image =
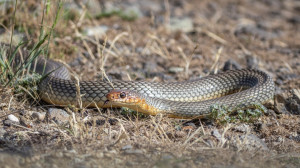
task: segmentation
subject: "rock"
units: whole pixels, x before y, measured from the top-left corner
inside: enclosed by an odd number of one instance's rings
[[[288,112],[285,106],[287,95],[283,93],[284,94],[279,94],[275,95],[274,107],[274,111],[278,114],[288,114]]]
[[[289,98],[287,105],[287,106],[288,112],[289,110],[292,114],[299,115],[300,115],[300,104],[295,101],[296,100],[290,99]]]
[[[265,142],[256,136],[257,135],[251,134],[245,134],[247,135],[235,136],[234,136],[231,142],[231,145],[239,150],[243,149],[244,150],[265,150],[263,151],[269,150]]]
[[[223,68],[223,71],[232,70],[242,69],[241,68],[240,64],[239,64],[234,60],[230,59],[226,61]]]
[[[222,136],[217,129],[215,129],[211,132],[211,136],[212,135],[218,139],[220,142],[222,140]]]
[[[46,113],[47,112],[40,112],[42,113],[38,112],[33,112],[31,116],[32,116],[33,119],[37,119],[39,121],[43,121],[45,119]]]
[[[184,70],[184,68],[180,67],[170,67],[169,70],[170,73],[174,73],[175,74],[181,72],[185,71]]]
[[[121,150],[128,150],[132,149],[132,146],[130,145],[126,145],[122,147]]]
[[[293,114],[300,115],[300,89],[293,89],[291,92],[292,95],[286,100],[286,106],[287,110]]]
[[[274,110],[276,113],[280,114],[284,113],[283,114],[293,113],[292,114],[300,115],[300,100],[299,96],[300,92],[299,89],[293,89],[290,94],[286,93],[282,93],[278,94],[275,95]]]
[[[53,108],[49,108],[48,111],[48,117],[50,120],[54,120],[56,123],[60,124],[68,122],[69,118],[69,114],[65,111],[61,109]]]
[[[6,132],[6,131],[3,127],[1,128],[0,129],[0,140],[1,140]]]
[[[250,129],[249,125],[245,124],[243,124],[241,125],[236,126],[233,128],[235,131],[242,132],[243,133],[251,131],[250,130]]]
[[[194,26],[192,20],[189,18],[181,18],[183,19],[177,18],[172,18],[170,19],[170,23],[167,27],[169,30],[174,31],[181,31],[186,33],[191,32],[194,30]]]
[[[293,89],[292,92],[293,96],[294,96],[298,103],[300,103],[300,89]]]
[[[19,123],[20,122],[18,118],[12,114],[11,114],[9,115],[8,116],[8,120],[13,121],[11,122]]]
[[[9,127],[13,124],[19,124],[10,120],[4,120],[3,123],[4,126],[8,126]]]
[[[89,27],[85,27],[83,31],[85,35],[86,34],[88,36],[96,36],[100,37],[104,35],[108,29],[108,27],[103,25],[99,26]]]

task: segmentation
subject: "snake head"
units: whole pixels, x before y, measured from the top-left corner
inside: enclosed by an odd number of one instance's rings
[[[136,111],[139,112],[145,113],[146,114],[155,115],[160,111],[154,107],[146,102],[145,97],[141,94],[135,91],[129,90],[112,90],[106,95],[107,101],[104,103],[108,103],[108,102],[112,103],[112,106],[122,107],[126,107]],[[150,99],[149,96],[148,99]]]
[[[113,102],[119,104],[133,104],[137,103],[141,101],[141,99],[136,92],[129,90],[114,90],[116,89],[112,90],[106,95],[107,100],[106,103],[111,102]]]

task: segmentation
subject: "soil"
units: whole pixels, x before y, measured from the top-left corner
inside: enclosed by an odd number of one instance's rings
[[[59,16],[49,41],[49,51],[42,53],[53,59],[60,61],[70,68],[73,74],[81,80],[106,80],[106,76],[111,80],[142,80],[162,82],[193,80],[212,74],[230,69],[249,68],[261,69],[273,77],[276,87],[274,99],[267,106],[268,110],[263,116],[252,122],[240,122],[220,124],[208,119],[184,120],[138,114],[126,109],[77,109],[71,106],[63,108],[47,104],[23,92],[16,92],[13,86],[1,85],[0,117],[0,166],[16,167],[167,167],[300,167],[300,3],[296,0],[265,0],[261,1],[243,0],[232,0],[200,1],[194,0],[182,1],[178,0],[150,1],[145,0],[105,1],[67,1],[62,4],[59,13],[59,2],[52,1],[47,8],[43,2],[31,0],[26,3],[20,2],[16,5],[15,21],[13,22],[15,4],[11,2],[2,3],[0,20],[3,26],[0,30],[0,42],[10,43],[10,29],[14,24],[14,45],[21,40],[29,40],[27,47],[21,47],[28,50],[39,41],[41,26],[45,33],[49,32],[58,12]],[[7,117],[12,113],[20,122],[15,122]],[[45,12],[42,23],[43,11]]]

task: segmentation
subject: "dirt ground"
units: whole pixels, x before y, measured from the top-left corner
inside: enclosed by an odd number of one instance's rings
[[[0,86],[0,162],[2,167],[154,167],[300,167],[300,0],[264,0],[260,1],[246,0],[189,0],[185,1],[173,0],[149,1],[145,0],[105,1],[98,0],[82,1],[49,1],[46,7],[44,2],[31,0],[24,2],[0,1],[0,42],[10,43],[13,28],[13,44],[17,45],[19,41],[28,41],[27,47],[20,48],[29,50],[46,34],[52,32],[43,45],[50,47],[41,54],[64,63],[71,70],[72,74],[82,80],[104,80],[106,74],[110,80],[142,80],[162,82],[192,80],[229,69],[256,68],[265,71],[273,77],[276,87],[274,99],[267,107],[268,109],[263,116],[252,122],[240,122],[221,124],[208,119],[186,120],[167,118],[160,115],[148,116],[137,114],[127,109],[78,109],[71,107],[62,108],[47,104],[30,95],[27,89],[19,93],[14,86]],[[7,117],[11,113],[20,121],[16,122]],[[54,25],[57,14],[57,23]]]

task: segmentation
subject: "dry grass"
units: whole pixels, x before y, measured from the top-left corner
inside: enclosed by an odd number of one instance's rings
[[[267,13],[277,9],[269,9],[268,5],[258,2],[249,6],[250,1],[245,0],[238,3],[234,1],[195,1],[183,2],[185,8],[177,8],[172,2],[165,0],[162,4],[166,6],[162,13],[164,20],[160,23],[154,21],[160,14],[152,14],[151,18],[144,16],[133,21],[128,21],[116,16],[98,19],[86,17],[89,12],[88,7],[81,3],[82,11],[76,13],[72,19],[68,17],[68,10],[57,1],[52,1],[46,7],[44,2],[30,1],[26,3],[18,2],[14,11],[14,3],[7,2],[7,9],[12,8],[12,11],[2,9],[1,25],[11,37],[18,32],[22,32],[29,41],[28,49],[41,41],[44,34],[50,34],[45,40],[41,53],[52,59],[56,59],[76,65],[70,67],[78,84],[79,80],[117,80],[180,81],[207,75],[219,71],[228,59],[236,60],[243,68],[247,67],[246,56],[251,55],[259,60],[258,67],[265,70],[273,75],[274,79],[278,78],[277,70],[281,69],[280,73],[287,73],[300,74],[298,54],[284,54],[285,51],[291,52],[300,45],[299,31],[283,17],[278,19],[272,17]],[[26,88],[21,88],[25,93],[15,93],[12,86],[5,87],[1,84],[0,118],[4,120],[10,113],[20,117],[21,124],[14,124],[9,127],[0,124],[7,132],[5,144],[0,150],[19,150],[23,153],[22,147],[29,147],[35,152],[39,152],[57,159],[62,158],[71,158],[70,150],[74,150],[76,157],[83,157],[87,163],[92,160],[98,163],[114,162],[113,166],[120,166],[132,160],[132,164],[143,162],[155,165],[165,164],[176,165],[179,161],[193,167],[201,165],[210,167],[214,161],[221,165],[228,165],[228,160],[238,158],[231,163],[240,166],[251,162],[250,158],[259,160],[259,164],[280,165],[276,160],[279,156],[274,154],[284,152],[295,153],[299,152],[299,142],[288,137],[299,137],[299,116],[289,115],[266,116],[253,123],[249,124],[251,131],[239,132],[234,130],[239,124],[217,125],[210,121],[204,120],[186,121],[166,118],[162,115],[152,116],[145,116],[118,109],[83,109],[81,105],[81,95],[79,89],[77,95],[79,108],[69,107],[63,109],[70,114],[67,123],[59,124],[51,120],[38,121],[29,114],[33,111],[42,112],[53,106],[43,104]],[[261,21],[260,16],[266,20],[270,30],[279,29],[286,34],[274,38],[263,40],[252,34],[235,35],[235,31],[243,24]],[[247,138],[237,141],[233,141],[234,137],[253,134],[265,141],[273,156],[267,155],[261,158],[265,153],[249,156]],[[192,19],[195,27],[192,33],[172,32],[166,28],[175,11]],[[104,25],[110,27],[104,36],[86,36],[82,31],[85,26]],[[299,82],[293,79],[279,86],[283,90],[296,87]],[[175,73],[169,72],[170,67],[183,67],[183,71]],[[220,133],[220,137],[216,137],[212,133],[215,129]],[[65,151],[61,154],[55,153],[55,149]],[[123,148],[128,145],[132,145],[129,150]],[[174,159],[163,159],[165,155]],[[202,155],[202,161],[195,161]],[[257,125],[263,125],[261,129],[257,129]],[[231,6],[234,13],[228,11]],[[87,154],[94,158],[89,160]],[[237,150],[241,156],[236,156]],[[33,163],[34,159],[27,162]],[[73,60],[79,60],[77,64]],[[235,17],[240,19],[231,19]]]

